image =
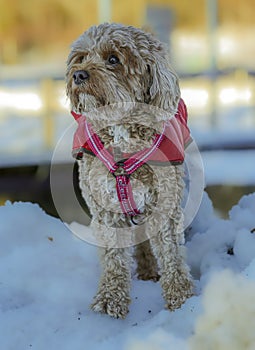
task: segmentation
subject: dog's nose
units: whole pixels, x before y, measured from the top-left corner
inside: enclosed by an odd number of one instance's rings
[[[89,78],[89,73],[87,71],[81,70],[79,70],[74,72],[73,77],[75,84],[78,85],[82,84],[83,82]]]

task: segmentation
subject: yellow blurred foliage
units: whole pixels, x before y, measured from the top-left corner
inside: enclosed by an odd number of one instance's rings
[[[146,25],[146,11],[148,6],[163,6],[172,10],[174,14],[174,25],[180,27],[197,28],[204,30],[206,25],[206,3],[208,0],[138,0],[93,0],[0,0],[0,63],[16,63],[20,58],[20,54],[26,53],[43,57],[49,52],[59,52],[68,47],[73,40],[91,25],[96,24],[103,18],[102,11],[109,12],[109,16],[110,21],[139,26]],[[218,4],[219,22],[231,21],[236,24],[247,24],[254,25],[254,16],[255,0],[235,0],[234,5],[232,0],[218,0]],[[109,10],[99,8],[102,3],[109,7]]]

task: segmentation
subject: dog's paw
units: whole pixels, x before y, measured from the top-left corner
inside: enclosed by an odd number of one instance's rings
[[[156,272],[151,273],[143,272],[144,273],[139,273],[138,272],[137,277],[139,280],[143,280],[145,281],[150,280],[155,282],[159,281],[160,277],[160,275]]]
[[[168,301],[167,302],[165,306],[167,310],[173,311],[179,308],[184,304],[187,299],[194,295],[194,293],[190,292],[186,294],[184,294],[172,296],[170,300]]]
[[[175,309],[180,308],[185,301],[189,298],[194,295],[194,291],[193,290],[194,288],[193,283],[191,279],[187,277],[183,277],[182,280],[178,279],[178,281],[172,281],[172,282],[168,287],[168,288],[163,291],[163,295],[166,302],[166,308],[170,310],[170,311],[174,311]]]
[[[131,300],[130,298],[125,296],[121,296],[121,298],[119,294],[113,295],[115,294],[106,293],[102,294],[100,293],[95,297],[93,302],[91,305],[91,309],[96,312],[100,313],[107,314],[112,317],[124,319],[127,315],[129,311],[128,308],[129,303],[130,305]]]

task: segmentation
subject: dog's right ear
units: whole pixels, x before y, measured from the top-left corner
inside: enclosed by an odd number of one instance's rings
[[[162,48],[162,50],[154,50],[150,52],[147,63],[147,68],[149,76],[149,84],[147,92],[149,99],[149,104],[150,104],[163,109],[171,113],[171,114],[175,114],[177,110],[180,97],[180,90],[178,81],[178,77],[171,67],[169,63],[165,53]]]

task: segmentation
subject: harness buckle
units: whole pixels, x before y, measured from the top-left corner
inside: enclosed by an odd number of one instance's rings
[[[127,176],[129,178],[130,176],[123,167],[124,165],[124,160],[123,160],[116,162],[116,165],[119,167],[112,173],[115,178],[117,177],[115,176]]]

